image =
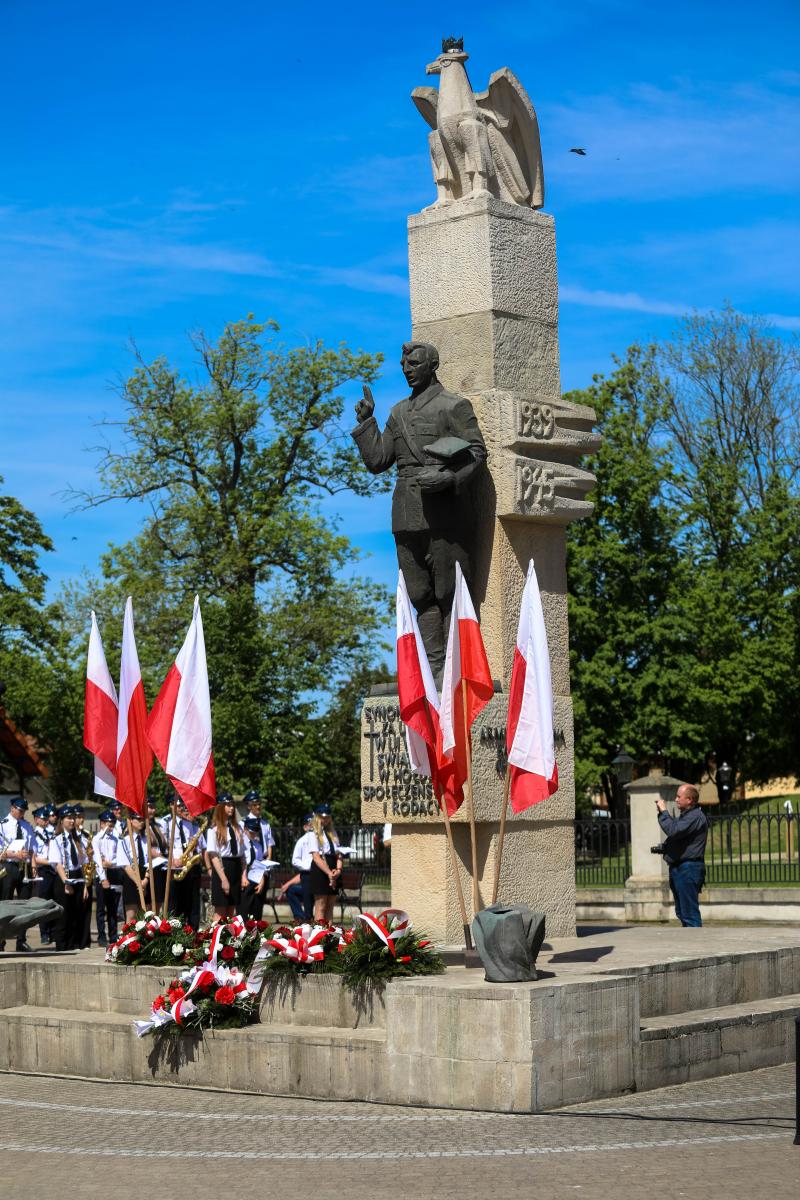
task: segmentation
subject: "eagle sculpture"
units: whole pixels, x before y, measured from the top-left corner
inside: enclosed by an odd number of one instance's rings
[[[464,65],[469,56],[463,51],[463,40],[446,39],[442,44],[443,52],[425,68],[427,75],[440,75],[439,91],[432,87],[415,88],[412,95],[415,105],[432,129],[429,142],[437,199],[431,208],[437,208],[462,199],[490,194],[506,202],[539,209],[544,204],[544,182],[538,122],[533,105],[517,78],[507,67],[492,74],[486,92],[474,94]]]

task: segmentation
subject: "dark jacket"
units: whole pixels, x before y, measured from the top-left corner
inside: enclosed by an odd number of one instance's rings
[[[471,522],[471,508],[465,494],[467,484],[486,459],[486,449],[471,403],[466,399],[448,392],[436,381],[418,396],[405,399],[392,408],[385,429],[381,432],[373,416],[362,422],[352,433],[365,464],[370,472],[377,474],[397,464],[397,478],[392,507],[392,532],[453,533]],[[424,454],[424,447],[447,435],[461,438],[469,443],[469,459],[455,470],[455,487],[438,492],[422,493],[416,478],[423,467],[434,465],[435,459]]]
[[[664,855],[668,865],[675,865],[680,862],[703,859],[708,833],[708,824],[705,814],[698,806],[679,812],[678,817],[673,817],[667,812],[658,812],[658,823],[667,836],[664,845]]]

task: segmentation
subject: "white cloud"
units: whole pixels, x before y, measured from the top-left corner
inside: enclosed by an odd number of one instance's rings
[[[562,303],[595,308],[638,312],[669,316],[681,317],[693,312],[710,312],[709,308],[699,308],[691,303],[663,300],[645,297],[634,291],[618,292],[600,289],[596,290],[570,285],[563,285],[559,290],[559,298]],[[771,327],[788,331],[800,330],[800,316],[772,313],[760,314]]]

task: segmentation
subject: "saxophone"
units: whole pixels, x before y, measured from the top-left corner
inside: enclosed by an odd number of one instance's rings
[[[202,859],[202,853],[194,853],[198,842],[208,825],[208,818],[204,817],[199,822],[197,831],[188,842],[181,856],[182,866],[173,875],[174,880],[182,881],[187,875]]]
[[[86,842],[84,844],[84,849],[87,855],[87,860],[82,866],[82,870],[86,886],[92,887],[96,877],[97,867],[94,856],[94,850],[91,838],[87,836]],[[83,842],[83,838],[79,839]]]

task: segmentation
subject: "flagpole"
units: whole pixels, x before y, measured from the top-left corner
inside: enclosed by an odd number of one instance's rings
[[[173,856],[177,818],[177,793],[173,799],[172,808],[172,817],[171,822],[166,880],[164,901],[162,915],[165,920],[168,914],[168,909],[170,889],[173,867]]]
[[[139,867],[138,855],[135,845],[132,824],[130,818],[126,819],[130,842],[132,862],[132,864],[135,873],[137,886],[142,909],[144,911],[145,907],[143,887]]]
[[[503,798],[500,821],[498,842],[495,855],[495,870],[491,904],[495,904],[497,900],[504,843],[510,784],[510,764],[506,763]]]
[[[477,915],[482,906],[480,899],[478,883],[477,838],[473,793],[471,761],[471,747],[467,711],[467,685],[466,680],[462,678],[461,683],[464,732],[467,772],[466,784],[467,792],[467,804],[470,829],[472,869],[472,894],[473,916]]]
[[[156,894],[152,861],[151,829],[149,815],[145,806],[145,828],[148,853],[147,864],[151,903],[153,911],[156,912]]]
[[[465,941],[465,948],[468,952],[473,949],[469,922],[467,914],[465,900],[460,877],[458,856],[455,847],[451,824],[445,795],[438,801],[443,814],[454,874],[457,896],[461,914]]]

